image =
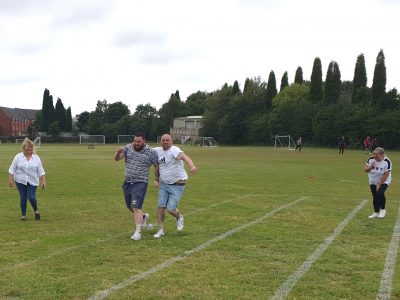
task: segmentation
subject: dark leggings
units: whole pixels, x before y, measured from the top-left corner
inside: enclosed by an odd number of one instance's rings
[[[35,212],[37,211],[37,207],[36,192],[37,186],[33,186],[28,183],[27,185],[21,184],[16,182],[17,187],[20,195],[20,199],[21,215],[24,216],[26,215],[27,205],[28,198]]]
[[[382,184],[377,192],[376,187],[376,185],[370,185],[370,187],[373,197],[373,201],[374,211],[377,213],[379,213],[380,209],[385,209],[386,200],[385,193],[385,192],[388,186],[387,184]]]

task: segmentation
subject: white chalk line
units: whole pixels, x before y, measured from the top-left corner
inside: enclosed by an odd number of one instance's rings
[[[2,267],[0,268],[0,272],[19,268],[23,268],[32,265],[41,261],[72,252],[73,251],[98,245],[99,244],[104,243],[109,241],[127,234],[128,233],[124,233],[118,234],[105,239],[98,240],[91,242],[61,249],[48,254],[48,255],[38,257],[34,259],[18,263],[14,265]],[[185,214],[185,216],[195,214],[208,209],[234,201],[245,199],[254,195],[255,194],[248,194],[243,196],[216,203],[204,208],[201,208]]]
[[[340,181],[342,182],[355,183],[355,181],[347,180],[341,179]]]
[[[224,239],[238,232],[263,221],[277,212],[287,208],[296,204],[301,201],[306,199],[309,197],[302,197],[289,203],[281,206],[270,211],[264,215],[248,223],[243,224],[228,231],[214,238],[209,240],[190,250],[186,251],[182,254],[171,258],[162,263],[155,266],[146,271],[132,276],[118,284],[114,285],[107,289],[100,291],[96,293],[88,299],[93,300],[97,300],[104,299],[121,289],[122,289],[136,282],[151,276],[151,275],[171,266],[172,265],[177,262],[183,260],[187,257],[200,251],[215,243]]]
[[[400,242],[400,205],[399,207],[396,224],[394,226],[392,238],[386,258],[384,268],[381,279],[379,291],[376,299],[383,300],[388,300],[391,298],[392,284],[394,274],[396,265],[396,259],[399,246]]]
[[[335,239],[342,231],[345,227],[363,207],[367,204],[368,200],[363,200],[353,211],[349,213],[345,219],[340,223],[333,233],[328,236],[318,247],[303,263],[298,269],[298,270],[291,274],[283,284],[276,290],[274,295],[271,299],[275,300],[280,299],[285,299],[288,295],[293,287],[297,282],[311,267],[324,252]]]

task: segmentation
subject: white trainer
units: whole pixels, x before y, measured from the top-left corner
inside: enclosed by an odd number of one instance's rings
[[[379,213],[378,218],[384,218],[386,214],[386,210],[385,209],[381,209]]]
[[[131,237],[131,239],[136,241],[141,239],[141,233],[136,231],[135,232]]]
[[[165,235],[164,230],[160,229],[157,233],[152,236],[155,238],[160,238]]]
[[[180,214],[179,217],[176,222],[177,226],[177,230],[180,231],[182,231],[184,227],[184,218],[182,214]]]
[[[373,213],[373,214],[368,217],[368,218],[372,219],[373,218],[378,218],[379,214],[380,213]]]
[[[144,213],[143,216],[143,225],[142,223],[143,228],[146,228],[147,221],[148,221],[150,216],[149,213]]]

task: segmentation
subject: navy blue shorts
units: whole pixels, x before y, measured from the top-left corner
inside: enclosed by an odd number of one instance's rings
[[[122,187],[127,208],[130,209],[134,208],[141,209],[143,205],[147,189],[147,183],[143,182],[138,182],[130,183],[124,182],[122,186]]]

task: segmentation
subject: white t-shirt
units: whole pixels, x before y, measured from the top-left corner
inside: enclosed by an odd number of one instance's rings
[[[154,148],[157,152],[159,165],[160,175],[160,181],[168,184],[172,184],[180,180],[187,180],[188,176],[184,168],[184,162],[176,157],[180,154],[184,152],[178,147],[173,145],[168,150],[164,150],[162,147],[158,147]]]
[[[390,160],[385,156],[383,160],[380,162],[376,161],[373,156],[369,158],[366,163],[368,167],[372,166],[373,163],[374,167],[368,174],[369,184],[375,185],[378,184],[381,178],[384,174],[385,172],[389,171],[389,175],[385,181],[384,184],[385,184],[389,185],[391,181],[391,176],[392,164]]]
[[[27,185],[28,183],[33,186],[39,186],[39,178],[45,174],[40,158],[34,153],[29,161],[28,161],[22,152],[17,154],[14,159],[9,169],[9,174],[14,175],[14,180],[18,183],[22,184]]]

